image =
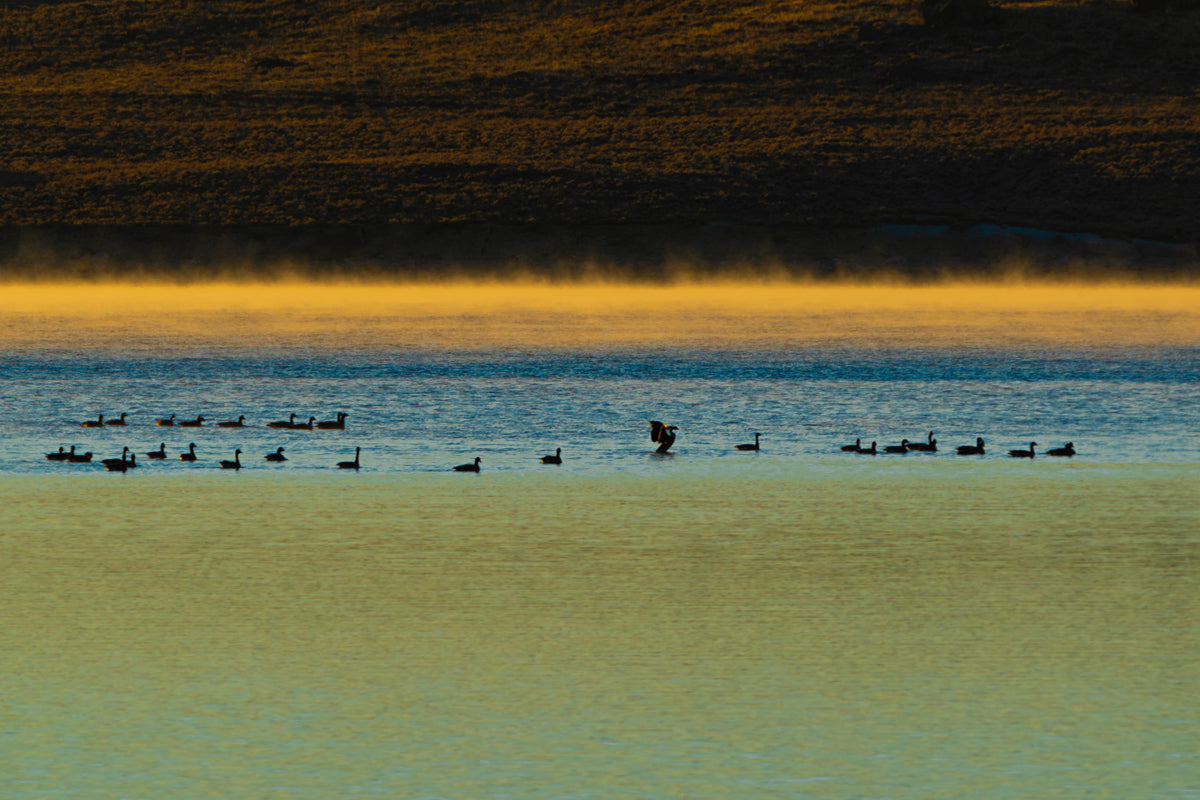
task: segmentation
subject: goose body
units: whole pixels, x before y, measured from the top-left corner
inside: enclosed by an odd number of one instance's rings
[[[345,420],[348,415],[344,413],[338,412],[336,420],[329,420],[318,422],[316,426],[318,429],[331,430],[345,430]]]
[[[755,442],[752,444],[740,444],[736,445],[736,449],[740,451],[756,451],[760,450],[759,438],[760,434],[756,432],[755,435]]]
[[[90,463],[93,457],[93,453],[90,451],[80,454],[73,453],[68,455],[67,460],[70,463]],[[72,451],[75,450],[73,446]]]
[[[179,458],[181,461],[194,462],[198,459],[195,452],[196,443],[190,443],[188,452],[180,454]]]
[[[284,447],[277,447],[277,452],[267,454],[264,458],[268,461],[273,462],[282,462],[288,459],[283,455]]]
[[[221,460],[220,463],[222,469],[227,469],[240,470],[241,468],[240,459],[241,449],[235,449],[235,458],[232,460]]]
[[[54,461],[64,461],[68,459],[70,455],[74,454],[75,446],[72,446],[69,454],[61,445],[57,452],[46,453],[45,456],[47,460]]]
[[[126,426],[126,419],[128,415],[127,413],[122,413],[118,419],[111,419],[106,421],[104,425],[111,426]]]
[[[877,455],[877,445],[876,441],[872,441],[870,448],[860,448],[856,451],[860,454],[873,455]]]
[[[118,458],[112,458],[104,459],[100,462],[110,471],[125,471],[129,463],[126,458],[129,453],[129,449],[126,445],[123,449],[122,457]]]
[[[104,426],[104,419],[103,414],[99,414],[97,420],[88,420],[81,423],[81,427],[90,428],[100,428]]]
[[[906,445],[908,450],[923,452],[937,452],[937,440],[933,438],[933,431],[928,432],[928,441],[923,443],[921,442],[910,442]]]
[[[315,417],[310,417],[307,423],[296,423],[290,426],[292,430],[313,430],[315,419]]]
[[[957,454],[962,456],[969,455],[985,455],[984,439],[980,437],[977,437],[975,445],[960,446],[956,448]]]
[[[1018,449],[1008,450],[1008,456],[1015,458],[1026,458],[1033,459],[1035,456],[1035,451],[1034,449],[1037,444],[1036,442],[1031,442],[1028,450]]]
[[[175,426],[175,414],[171,414],[169,418],[156,420],[156,426]]]
[[[481,457],[476,457],[473,462],[459,465],[452,468],[456,471],[463,472],[480,472]]]
[[[553,455],[547,455],[540,458],[540,463],[545,464],[560,465],[562,464],[561,453],[561,448],[556,448],[556,453]]]
[[[854,444],[849,445],[845,445],[840,448],[842,452],[861,452],[861,440],[859,437]]]
[[[357,447],[354,461],[344,461],[336,463],[339,469],[349,469],[360,470],[360,454],[361,448]]]
[[[201,427],[206,418],[198,415],[195,420],[187,420],[179,422],[179,425],[183,427]]]
[[[147,457],[154,459],[166,459],[165,443],[161,443],[160,448],[156,451],[151,451],[146,453]]]
[[[294,423],[296,415],[293,413],[287,421],[276,421],[268,423],[267,427],[272,428],[281,428],[286,429],[294,427]]]
[[[903,438],[900,445],[885,446],[884,451],[886,453],[904,453],[908,452],[909,441]]]
[[[667,454],[677,438],[675,432],[679,427],[672,425],[667,425],[659,421],[649,421],[651,428],[651,441],[659,443],[659,447],[654,451],[659,454]]]
[[[1073,457],[1076,453],[1073,442],[1068,442],[1063,447],[1050,449],[1045,452],[1046,456],[1067,457]]]
[[[240,428],[244,427],[245,416],[241,414],[236,421],[225,421],[218,423],[218,427],[223,428]]]

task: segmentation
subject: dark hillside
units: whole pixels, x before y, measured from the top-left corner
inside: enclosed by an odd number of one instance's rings
[[[1200,188],[1200,13],[1176,9],[1140,13],[1124,0],[1002,2],[985,23],[928,25],[909,0],[646,2],[430,0],[393,4],[357,2],[7,2],[0,14],[0,225],[376,225],[384,223],[693,224],[719,222],[792,227],[856,226],[904,222],[969,225],[978,221],[1179,241],[1196,241]]]

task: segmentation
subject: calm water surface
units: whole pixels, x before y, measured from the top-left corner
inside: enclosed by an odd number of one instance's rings
[[[468,348],[394,338],[391,323],[367,322],[345,341],[274,330],[254,347],[196,331],[113,330],[80,320],[10,313],[8,347],[0,359],[0,789],[5,797],[760,798],[1183,798],[1200,796],[1200,560],[1200,349],[1188,335],[1153,341],[986,342],[945,332],[925,345],[908,336],[799,336],[772,317],[725,344],[699,332],[671,341],[535,342],[537,330]],[[123,475],[46,461],[43,453],[72,445],[104,457],[165,444],[172,458]],[[839,452],[847,441],[920,439],[933,429],[942,452],[873,458]],[[263,423],[295,414],[324,419],[348,412],[347,431],[275,431]],[[1075,441],[1076,459],[1009,460],[1003,452],[1033,440],[1042,448]],[[680,425],[674,457],[652,457],[647,418]],[[152,420],[174,414],[211,420],[201,429],[155,428]],[[124,412],[130,425],[89,432],[81,420]],[[960,459],[949,447],[986,438],[988,456]],[[464,476],[447,468],[479,455],[484,473]],[[238,447],[247,455],[240,475],[218,468]],[[232,431],[208,426],[243,414],[252,427]],[[335,469],[362,446],[362,472]],[[269,466],[261,456],[282,445],[291,461]],[[195,465],[176,460],[191,441],[202,455]],[[762,431],[761,453],[733,450]],[[562,446],[562,468],[536,462]]]

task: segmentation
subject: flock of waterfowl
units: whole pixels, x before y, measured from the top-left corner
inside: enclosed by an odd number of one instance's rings
[[[346,430],[347,413],[338,412],[335,419],[317,422],[316,417],[310,417],[304,422],[296,422],[297,415],[293,413],[288,420],[280,420],[267,423],[265,427],[275,429],[298,430]],[[125,472],[138,467],[137,455],[126,445],[120,457],[108,458],[99,461],[108,471]],[[68,463],[92,463],[94,454],[90,452],[76,453],[76,445],[71,445],[69,451],[60,445],[58,451],[44,454],[47,460]],[[201,414],[192,419],[177,420],[177,415],[172,414],[168,417],[155,420],[155,427],[201,428],[207,420]],[[123,413],[116,417],[106,419],[102,413],[94,420],[86,420],[79,424],[84,428],[128,427],[129,414]],[[244,466],[239,457],[245,453],[240,449],[235,449],[232,459],[218,460],[222,469],[240,470]],[[237,429],[248,427],[245,415],[240,415],[237,419],[218,422],[214,428]],[[337,462],[336,467],[343,469],[360,469],[361,448],[356,448],[354,460]],[[178,459],[184,462],[194,462],[198,460],[195,442],[188,444],[188,450],[180,453]],[[284,447],[280,446],[263,457],[267,462],[283,462],[288,460],[284,454]],[[168,456],[164,441],[157,450],[148,451],[143,455],[152,460],[165,460]]]
[[[864,448],[861,438],[839,449],[844,452],[866,455],[938,452],[938,442],[931,430],[925,442],[902,439],[898,445],[887,445],[879,449],[876,440]],[[339,412],[333,420],[318,421],[312,416],[304,422],[296,422],[297,414],[291,414],[288,420],[268,422],[265,427],[284,430],[345,430],[348,414]],[[670,455],[679,427],[651,420],[650,440],[657,445],[655,454]],[[99,463],[109,471],[124,472],[138,467],[137,454],[125,446],[120,457],[102,459]],[[61,445],[57,451],[44,454],[47,460],[68,463],[93,463],[93,452],[77,453],[75,444],[68,450]],[[83,428],[126,427],[129,414],[123,413],[106,421],[103,416],[80,423]],[[206,420],[203,416],[177,421],[175,414],[167,418],[154,420],[157,427],[203,427]],[[979,436],[974,444],[954,447],[958,456],[986,455],[985,440]],[[233,459],[219,459],[221,469],[241,470],[244,465],[240,458],[244,453],[240,448],[234,450]],[[1067,442],[1064,446],[1045,451],[1044,455],[1059,457],[1073,457],[1076,453],[1073,442]],[[1030,442],[1028,449],[1013,449],[1006,451],[1009,457],[1034,459],[1037,442]],[[336,462],[336,468],[359,470],[361,466],[361,447],[356,447],[354,459]],[[473,461],[452,467],[454,471],[480,473],[482,458],[476,457]],[[243,414],[236,419],[215,423],[218,428],[246,428],[246,418]],[[288,461],[281,446],[263,456],[265,461],[275,463]],[[562,448],[557,448],[554,454],[540,457],[540,464],[562,465]],[[180,453],[178,459],[184,462],[197,462],[196,443],[189,443],[188,450]],[[168,459],[165,442],[156,450],[144,452],[145,457],[152,460]],[[761,434],[756,432],[754,442],[735,445],[735,449],[741,451],[759,451]]]
[[[888,445],[879,451],[876,441],[872,441],[870,447],[862,447],[861,439],[856,439],[855,443],[842,446],[840,451],[867,455],[888,454],[902,454],[910,452],[938,452],[938,443],[930,430],[927,442],[920,442],[904,439],[897,445]],[[963,445],[955,447],[956,454],[960,456],[985,455],[986,451],[984,438],[977,437],[974,445]],[[1059,457],[1073,457],[1076,453],[1073,442],[1068,442],[1063,446],[1045,451],[1044,455]],[[1037,442],[1030,442],[1028,449],[1011,449],[1007,451],[1009,457],[1035,459]]]

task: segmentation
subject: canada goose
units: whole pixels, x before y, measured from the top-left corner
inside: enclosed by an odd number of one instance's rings
[[[472,463],[462,464],[453,467],[454,471],[467,472],[480,472],[480,468],[481,458],[476,457]]]
[[[169,418],[156,420],[156,426],[175,426],[175,414],[171,414]]]
[[[69,454],[67,460],[69,463],[91,463],[93,456],[93,452],[89,451],[82,454]]]
[[[956,448],[957,454],[961,456],[970,455],[985,455],[984,443],[984,439],[980,437],[977,437],[975,445],[960,446]]]
[[[657,421],[649,421],[651,428],[651,433],[650,438],[652,442],[658,442],[659,446],[655,452],[659,454],[667,454],[677,438],[675,432],[678,428],[673,425],[668,426],[661,422]]]
[[[111,471],[117,469],[124,471],[128,465],[127,457],[129,453],[129,449],[127,446],[123,448],[122,456],[119,458],[112,458],[104,459],[100,462]]]
[[[46,453],[45,456],[47,460],[56,461],[64,461],[68,459],[70,455],[74,454],[75,446],[71,446],[71,452],[67,453],[61,445],[57,452]]]
[[[179,458],[181,461],[194,462],[198,459],[195,452],[196,443],[189,443],[189,452],[180,454]]]
[[[884,451],[886,453],[904,453],[908,452],[909,441],[907,439],[903,439],[900,445],[885,446]]]
[[[268,461],[273,462],[282,462],[288,459],[283,455],[284,447],[277,447],[277,452],[267,454],[264,458]]]
[[[296,430],[313,430],[315,417],[310,417],[307,423],[298,423],[291,425],[291,429]]]
[[[562,464],[561,453],[561,448],[556,448],[556,453],[553,455],[547,455],[540,458],[540,463],[545,464],[560,465]]]
[[[1049,456],[1064,457],[1073,457],[1076,453],[1073,442],[1069,442],[1060,448],[1055,448],[1045,451],[1045,455]]]
[[[857,452],[860,454],[877,455],[877,445],[876,441],[872,441],[870,448],[860,448]]]
[[[81,423],[81,426],[87,428],[100,428],[104,426],[104,418],[103,414],[99,414],[97,420],[88,420]]]
[[[201,427],[203,422],[205,421],[205,418],[201,416],[197,416],[196,420],[188,420],[182,421],[178,424],[183,427]]]
[[[736,445],[736,449],[740,451],[756,451],[760,450],[759,440],[760,434],[756,432],[755,435],[755,442],[752,444],[740,444]]]
[[[240,453],[243,452],[239,449],[235,449],[235,458],[232,460],[221,460],[220,465],[222,469],[230,469],[239,470],[241,469],[240,458]]]
[[[1028,450],[1019,449],[1009,450],[1008,455],[1015,458],[1028,458],[1032,459],[1035,457],[1035,453],[1034,449],[1037,444],[1036,442],[1031,442]]]
[[[933,438],[933,431],[928,432],[928,442],[924,443],[918,442],[910,442],[906,445],[908,450],[923,452],[937,452],[937,440]]]
[[[111,419],[106,421],[104,425],[111,426],[126,426],[126,419],[128,415],[127,413],[122,413],[118,419]]]
[[[156,451],[151,451],[146,453],[147,457],[154,459],[166,459],[165,443],[161,443],[160,448]]]
[[[355,459],[352,461],[344,461],[336,463],[339,469],[349,469],[360,470],[360,462],[359,458],[361,449],[360,447],[356,447]]]
[[[329,420],[318,422],[316,426],[318,429],[331,430],[345,430],[345,420],[348,415],[344,413],[338,412],[336,420]]]
[[[268,423],[267,427],[272,428],[282,428],[286,429],[294,427],[294,422],[296,415],[293,413],[287,421],[276,421]]]
[[[236,421],[225,421],[218,423],[218,427],[223,428],[240,428],[244,427],[245,416],[241,414]]]
[[[861,452],[861,440],[859,437],[854,444],[850,445],[845,445],[840,448],[842,452]]]

